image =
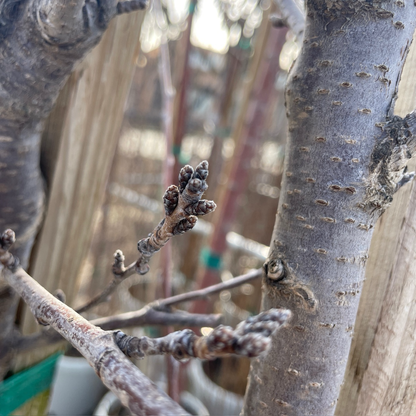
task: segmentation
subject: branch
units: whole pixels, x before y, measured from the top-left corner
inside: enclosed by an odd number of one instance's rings
[[[173,147],[173,125],[174,105],[176,92],[173,86],[169,53],[168,40],[166,34],[166,27],[162,32],[162,41],[160,46],[159,67],[159,76],[162,89],[163,127],[165,138],[165,142],[166,154],[163,166],[163,187],[168,187],[172,182],[174,159],[172,151]],[[168,298],[172,293],[172,247],[168,246],[162,253],[162,266],[163,296]],[[161,0],[155,0],[154,3],[155,10],[159,16],[163,15]],[[170,378],[168,381],[168,388],[172,385]]]
[[[198,217],[213,212],[217,205],[212,201],[202,200],[201,197],[208,187],[206,180],[208,176],[208,161],[203,161],[193,170],[191,166],[187,165],[182,168],[179,175],[179,188],[174,185],[169,186],[164,195],[163,200],[165,211],[165,217],[147,238],[143,239],[138,242],[138,248],[140,255],[137,261],[126,268],[124,265],[124,256],[121,250],[117,250],[114,256],[114,263],[112,269],[114,277],[110,283],[104,290],[85,305],[77,309],[78,314],[105,301],[109,296],[123,280],[135,272],[141,275],[145,274],[149,271],[149,267],[148,263],[153,255],[157,252],[175,235],[182,234],[192,229],[195,225]]]
[[[135,263],[130,264],[126,269],[125,264],[124,266],[125,256],[121,250],[117,250],[114,254],[114,262],[112,266],[113,279],[101,292],[91,299],[84,305],[76,309],[76,313],[82,313],[88,310],[97,305],[107,301],[110,296],[115,290],[121,282],[122,282],[128,277],[135,273]]]
[[[206,298],[211,295],[218,293],[222,291],[234,288],[261,277],[263,273],[262,269],[258,269],[241,276],[236,277],[228,281],[202,289],[159,300],[152,302],[139,310],[134,312],[130,312],[103,318],[92,320],[91,323],[104,329],[109,330],[119,328],[123,328],[148,325],[179,325],[197,327],[205,326],[210,327],[216,326],[219,322],[213,322],[220,319],[220,315],[211,315],[193,314],[182,312],[172,313],[163,311],[163,309],[167,309],[176,304],[197,299]],[[21,352],[35,348],[41,347],[61,341],[59,334],[43,331],[30,336],[21,337],[17,342],[16,348]]]
[[[153,339],[146,337],[137,338],[126,335],[120,331],[116,333],[116,343],[127,356],[143,358],[144,356],[170,354],[176,359],[180,361],[190,358],[196,358],[212,360],[216,358],[233,354],[250,357],[255,357],[268,349],[271,341],[271,335],[285,323],[291,315],[290,311],[281,309],[271,309],[240,323],[234,331],[231,327],[221,325],[213,330],[208,336],[198,337],[193,331],[189,329],[172,333],[164,337]]]
[[[106,330],[121,328],[133,327],[149,325],[159,325],[168,326],[173,325],[197,327],[214,327],[220,324],[222,320],[222,314],[206,314],[208,315],[190,313],[182,311],[173,313],[155,310],[155,309],[149,307],[147,308],[143,308],[138,311],[125,313],[98,319],[92,320],[91,323]]]
[[[104,330],[114,330],[120,328],[138,327],[152,325],[160,325],[167,326],[171,325],[187,327],[215,327],[222,322],[222,315],[218,314],[206,315],[189,313],[180,311],[172,313],[168,312],[158,311],[152,308],[142,308],[141,310],[92,320],[90,323]],[[63,341],[62,335],[54,331],[50,331],[47,329],[28,336],[16,336],[14,342],[14,346],[19,353],[52,345]]]
[[[123,354],[119,349],[115,341],[115,333],[107,332],[93,325],[57,299],[44,289],[21,268],[15,258],[7,250],[14,241],[14,233],[9,229],[2,236],[0,240],[0,260],[3,266],[2,274],[7,282],[23,299],[29,306],[38,321],[50,325],[74,346],[87,360],[107,387],[117,395],[124,406],[128,407],[133,414],[138,415],[184,415],[184,410],[161,391],[134,366]]]
[[[103,318],[92,320],[91,323],[102,328],[108,330],[119,328],[123,328],[148,325],[179,325],[197,327],[212,327],[217,326],[221,318],[220,315],[212,315],[192,314],[181,311],[176,313],[164,312],[163,309],[167,309],[176,304],[197,299],[204,299],[211,295],[218,293],[222,291],[234,288],[261,277],[263,273],[262,269],[258,269],[241,276],[236,277],[228,281],[202,289],[159,300],[152,302],[139,310],[134,312],[130,312]],[[43,331],[34,335],[22,337],[17,340],[16,348],[21,352],[32,349],[41,347],[61,341],[59,334]]]
[[[225,282],[214,285],[201,289],[185,293],[168,298],[155,301],[148,305],[154,308],[161,309],[166,308],[179,303],[190,301],[203,298],[204,299],[211,295],[221,292],[221,291],[231,289],[239,286],[261,277],[263,274],[263,270],[261,269],[251,271],[247,274],[236,277]]]
[[[182,234],[196,226],[197,216],[205,215],[214,211],[217,205],[212,201],[202,200],[200,199],[208,187],[206,181],[208,174],[208,161],[203,161],[198,165],[194,171],[192,167],[188,165],[182,168],[179,174],[179,188],[172,184],[166,191],[163,198],[165,209],[165,217],[147,238],[143,239],[138,242],[138,249],[141,254],[139,258],[136,262],[136,271],[140,274],[144,274],[148,272],[149,268],[148,263],[151,257],[163,247],[170,239],[174,235]]]
[[[298,43],[302,42],[305,26],[305,14],[299,7],[295,0],[274,0],[280,13],[280,17],[272,16],[271,20],[273,25],[277,27],[281,27],[282,23],[290,29],[295,35],[298,41]]]

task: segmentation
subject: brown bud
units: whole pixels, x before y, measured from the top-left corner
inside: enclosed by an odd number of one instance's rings
[[[208,175],[208,169],[209,165],[207,161],[205,160],[200,163],[197,166],[193,175],[193,178],[200,179],[203,181],[204,181],[207,179]]]
[[[193,168],[189,165],[185,165],[180,171],[178,179],[179,183],[179,192],[182,193],[186,187],[194,172]]]
[[[167,189],[164,194],[163,199],[164,206],[166,215],[171,215],[177,206],[179,197],[179,189],[174,185],[170,185]]]
[[[212,212],[216,209],[216,205],[214,201],[202,200],[200,201],[187,207],[185,210],[188,214],[197,215],[197,216],[201,215],[205,215]]]
[[[199,179],[191,179],[188,183],[188,188],[190,192],[195,194],[198,193],[203,193],[207,188],[208,187],[204,181]]]
[[[184,219],[179,222],[175,227],[173,231],[173,235],[183,234],[187,231],[191,230],[195,225],[197,221],[197,219],[194,215]]]

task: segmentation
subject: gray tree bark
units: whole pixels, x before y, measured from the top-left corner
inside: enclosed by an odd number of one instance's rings
[[[415,293],[413,293],[413,302],[407,303],[399,296],[391,296],[397,285],[404,294],[410,292],[408,284],[416,281],[415,259],[410,256],[407,260],[409,267],[404,269],[401,253],[409,250],[407,235],[412,236],[416,229],[409,214],[415,201],[416,190],[414,182],[397,192],[391,205],[376,224],[371,243],[365,277],[365,282],[361,296],[346,372],[337,405],[335,415],[342,416],[347,413],[354,415],[358,413],[357,402],[376,402],[382,408],[382,412],[372,409],[374,414],[395,415],[410,415],[412,404],[416,407],[416,395],[412,393],[416,387],[415,379],[408,371],[416,370],[416,366],[412,365],[416,357],[416,339],[406,338],[414,333],[407,324],[404,331],[397,331],[396,322],[415,322],[411,315],[414,311],[412,304],[416,306]],[[416,59],[416,46],[413,41],[405,64],[399,87],[399,95],[395,108],[395,113],[403,117],[416,107],[416,81],[415,77]],[[383,359],[389,362],[387,368],[376,352],[379,344],[374,340],[382,334],[385,328],[392,332],[389,345],[384,341],[382,348],[388,355]],[[409,162],[408,170],[416,169],[415,157]],[[399,307],[395,309],[390,300],[398,303]],[[408,253],[416,256],[416,250],[412,249]],[[382,315],[383,308],[391,313]],[[366,377],[366,373],[373,373],[373,377]],[[404,271],[404,276],[399,276],[400,269]],[[396,269],[399,260],[401,267]],[[391,319],[390,324],[386,319]]]
[[[76,64],[98,43],[110,20],[118,14],[145,7],[145,1],[126,2],[119,4],[114,0],[87,2],[79,0],[69,1],[31,0],[0,0],[0,178],[0,229],[13,228],[18,236],[19,242],[13,253],[19,257],[23,267],[27,266],[30,252],[38,228],[42,218],[44,205],[44,185],[39,166],[40,138],[46,118],[50,112],[59,92]],[[18,298],[4,281],[0,281],[0,320],[2,330],[0,334],[0,380],[4,375],[10,364],[13,349],[11,344]]]
[[[406,162],[414,153],[415,122],[413,113],[404,119],[393,117],[393,108],[401,73],[416,24],[416,8],[414,2],[390,1],[338,1],[308,0],[307,5],[307,20],[302,50],[290,74],[286,91],[289,134],[281,195],[269,258],[265,265],[263,308],[282,307],[290,309],[294,314],[290,325],[280,332],[267,356],[253,360],[244,410],[244,415],[277,415],[322,416],[333,415],[345,371],[374,223],[391,202],[395,191],[412,176],[405,173]]]

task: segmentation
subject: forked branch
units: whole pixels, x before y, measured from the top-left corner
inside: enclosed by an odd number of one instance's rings
[[[248,283],[261,277],[263,273],[262,269],[258,269],[224,282],[201,289],[154,301],[145,306],[139,310],[106,317],[95,319],[89,322],[105,330],[111,330],[119,328],[137,327],[148,325],[162,325],[167,326],[171,325],[197,327],[214,327],[221,323],[222,316],[218,314],[209,315],[189,313],[182,311],[172,312],[171,307],[180,303],[186,302],[198,299],[207,299],[209,296],[217,294],[224,290],[228,290],[242,285]],[[16,348],[21,352],[34,348],[38,348],[58,342],[62,339],[59,334],[47,331],[43,331],[33,335],[22,337],[16,340]]]
[[[251,270],[246,274],[239,276],[224,282],[201,289],[177,295],[164,299],[157,300],[147,305],[157,309],[165,309],[177,304],[198,299],[206,299],[210,296],[221,292],[222,291],[231,289],[239,286],[261,277],[263,274],[263,269]]]
[[[150,326],[170,326],[193,327],[214,327],[222,323],[223,316],[220,314],[207,314],[209,315],[190,313],[181,311],[177,312],[169,312],[159,311],[149,307],[140,309],[139,311],[129,312],[97,319],[91,320],[90,323],[104,330],[114,330],[120,328],[124,328]],[[54,331],[44,330],[31,335],[21,336],[16,336],[14,340],[14,346],[18,353],[46,347],[61,342],[62,338],[60,334]]]
[[[190,358],[197,358],[209,360],[233,354],[251,357],[257,356],[268,349],[271,341],[270,336],[286,322],[290,316],[290,311],[281,309],[271,309],[240,323],[235,330],[228,326],[218,326],[207,336],[198,337],[191,329],[173,332],[164,337],[153,339],[146,337],[132,337],[125,334],[120,331],[116,333],[116,341],[121,350],[128,356],[143,358],[144,356],[170,354],[177,360],[186,360]]]
[[[165,217],[147,238],[142,239],[138,243],[138,250],[140,254],[136,262],[131,264],[126,268],[124,264],[125,259],[121,250],[117,250],[114,256],[114,261],[112,269],[113,275],[113,279],[107,287],[99,294],[83,306],[77,309],[77,313],[81,313],[105,301],[108,297],[122,281],[135,272],[141,275],[146,274],[149,270],[149,262],[152,256],[162,248],[173,236],[185,233],[193,228],[197,221],[197,217],[213,212],[217,206],[213,201],[203,200],[201,197],[208,187],[206,180],[208,176],[208,161],[202,161],[194,170],[191,166],[187,165],[182,168],[179,174],[179,187],[173,185],[169,186],[164,195],[163,200],[165,211]]]

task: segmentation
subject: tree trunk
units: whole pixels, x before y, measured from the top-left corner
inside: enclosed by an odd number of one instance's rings
[[[398,83],[415,27],[416,9],[413,3],[396,2],[382,3],[358,1],[350,2],[307,1],[307,21],[302,51],[290,74],[286,92],[289,133],[285,164],[285,171],[275,228],[273,232],[270,255],[265,267],[263,308],[284,307],[293,311],[292,323],[276,337],[269,354],[253,362],[244,410],[244,415],[275,415],[326,416],[334,413],[347,361],[364,275],[373,226],[389,203],[403,176],[404,160],[410,157],[413,116],[405,120],[399,118],[387,119],[392,113]]]
[[[405,380],[403,369],[399,367],[390,368],[387,373],[386,367],[379,362],[370,359],[373,355],[373,351],[377,344],[373,341],[384,325],[395,327],[381,320],[381,309],[390,302],[392,288],[389,282],[393,280],[395,285],[403,284],[402,277],[397,275],[397,269],[393,270],[396,266],[399,252],[407,248],[403,243],[404,236],[402,229],[406,224],[406,233],[412,233],[413,224],[409,223],[408,213],[414,198],[415,189],[414,185],[402,188],[395,197],[391,206],[376,225],[371,244],[368,263],[366,269],[366,279],[360,301],[352,344],[347,369],[335,414],[341,416],[348,414],[355,415],[357,403],[359,396],[367,397],[369,401],[374,400],[381,404],[381,395],[377,393],[381,386],[381,382],[390,384],[389,391],[402,391],[401,396],[395,400],[393,406],[383,406],[380,414],[398,414],[405,416],[412,414],[401,409],[402,405],[411,403],[415,398],[415,394],[410,394],[416,383],[410,377]],[[395,112],[402,117],[416,107],[416,81],[414,77],[416,62],[416,46],[413,42],[406,62],[399,88],[399,96],[396,106]],[[396,342],[401,342],[401,348],[407,348],[415,345],[415,340],[404,340],[407,334],[394,330]],[[406,355],[411,361],[406,363],[407,368],[411,367],[416,358],[412,359],[407,350],[396,354],[389,355],[388,360],[400,363],[400,358]],[[366,373],[378,371],[377,382],[370,382],[369,387],[362,383]],[[416,268],[411,265],[406,271],[406,279],[415,280]],[[416,164],[414,158],[409,163],[409,170],[414,170]],[[395,314],[393,320],[406,319]],[[393,413],[393,407],[400,409],[398,413]],[[402,305],[402,310],[406,313],[406,305]],[[374,376],[365,380],[374,380]],[[402,374],[396,378],[395,374]]]

